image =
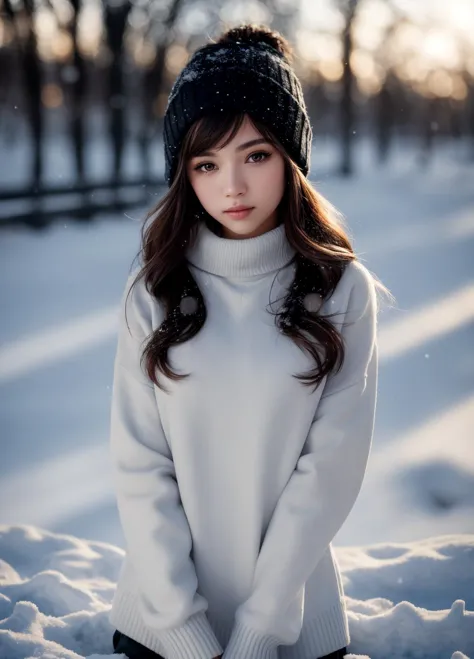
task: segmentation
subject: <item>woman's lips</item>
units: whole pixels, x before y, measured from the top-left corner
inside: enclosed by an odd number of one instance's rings
[[[238,210],[234,211],[230,210],[228,211],[224,211],[226,214],[234,219],[243,219],[249,215],[252,211],[253,209],[252,207],[250,208],[246,208],[242,210]]]

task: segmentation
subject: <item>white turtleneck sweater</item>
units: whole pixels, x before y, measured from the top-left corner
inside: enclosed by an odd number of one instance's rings
[[[322,313],[334,313],[333,322],[342,333],[347,354],[341,371],[326,378],[315,391],[291,376],[314,368],[313,360],[277,329],[273,316],[294,276],[293,251],[283,225],[250,240],[219,238],[202,223],[195,244],[186,251],[190,268],[204,296],[208,317],[198,335],[168,351],[173,371],[192,374],[178,383],[157,374],[170,393],[163,392],[151,383],[139,366],[142,343],[160,324],[164,315],[157,301],[148,294],[142,282],[132,290],[127,306],[128,329],[124,313],[125,297],[136,273],[130,276],[123,294],[114,374],[110,440],[118,509],[126,542],[126,554],[109,618],[117,629],[168,659],[209,659],[224,652],[224,659],[316,659],[350,643],[341,577],[330,544],[352,508],[361,487],[370,450],[376,402],[377,364],[375,287],[370,273],[358,262],[348,265],[332,297],[323,304]]]

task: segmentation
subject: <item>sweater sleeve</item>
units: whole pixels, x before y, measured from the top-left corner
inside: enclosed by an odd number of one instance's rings
[[[125,311],[126,296],[132,280],[132,275],[127,283],[120,310],[118,345],[115,359],[111,413],[110,444],[114,485],[119,515],[126,543],[127,555],[136,576],[142,619],[166,650],[166,659],[210,659],[222,653],[222,649],[208,621],[206,613],[209,604],[197,591],[197,578],[191,557],[192,539],[186,516],[181,502],[172,455],[162,427],[153,384],[141,369],[140,362],[143,342],[151,332],[151,299],[141,280],[131,291]]]
[[[375,414],[377,381],[376,306],[375,286],[369,272],[358,263],[351,266],[355,274],[349,294],[342,334],[346,350],[344,364],[340,371],[328,377],[300,457],[275,507],[257,559],[251,594],[236,611],[233,630],[223,659],[276,659],[278,645],[292,645],[298,640],[303,624],[305,584],[353,507],[361,487],[370,451]]]

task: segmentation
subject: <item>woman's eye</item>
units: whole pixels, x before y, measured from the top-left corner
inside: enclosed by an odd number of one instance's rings
[[[205,172],[212,171],[207,169],[202,169],[202,168],[207,166],[208,165],[214,166],[213,165],[212,163],[203,163],[198,165],[194,168],[197,171],[201,171]]]
[[[262,151],[263,152],[258,152],[250,155],[249,157],[252,158],[260,156],[263,156],[263,159],[258,160],[257,162],[261,162],[264,160],[268,159],[269,156],[272,155],[266,152]]]

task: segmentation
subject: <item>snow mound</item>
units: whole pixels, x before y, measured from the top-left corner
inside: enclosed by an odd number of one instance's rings
[[[474,659],[474,535],[450,535],[407,543],[386,543],[363,547],[335,548],[343,577],[351,636],[350,654],[346,659]],[[113,659],[124,655],[113,655],[112,640],[113,629],[108,620],[110,605],[124,554],[123,550],[103,542],[87,541],[71,536],[52,533],[32,526],[0,526],[0,659]]]

